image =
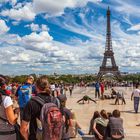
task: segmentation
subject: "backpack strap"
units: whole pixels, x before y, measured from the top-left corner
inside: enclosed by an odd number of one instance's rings
[[[60,100],[56,97],[56,104],[59,109],[61,108]]]
[[[37,96],[34,97],[30,100],[33,100],[37,102],[38,103],[43,106],[45,103],[45,102],[41,97]]]
[[[45,103],[49,103],[50,102],[56,104],[59,109],[60,107],[60,103],[59,99],[52,96],[48,96],[50,97],[50,101],[46,100],[48,99],[42,99],[40,96],[36,96],[31,99],[32,100],[33,100],[37,102],[38,103],[43,106]]]

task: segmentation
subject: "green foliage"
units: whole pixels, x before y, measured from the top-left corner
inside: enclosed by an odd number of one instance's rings
[[[122,76],[122,78],[124,81],[128,81],[139,82],[140,80],[140,74],[128,74],[130,75],[126,75]]]
[[[80,83],[82,80],[84,83],[88,83],[94,81],[95,81],[96,77],[97,76],[87,75],[89,76],[83,75],[72,75],[68,74],[70,75],[48,75],[48,79],[50,83],[64,83],[68,84],[75,83]],[[22,76],[17,76],[10,78],[10,82],[24,83],[25,82],[27,77],[29,76],[27,75],[20,75]],[[31,75],[35,78],[36,81],[37,77],[35,74],[34,74]]]
[[[77,83],[80,83],[82,81],[85,83],[90,83],[94,81],[96,81],[96,75],[72,75],[68,74],[70,75],[48,75],[48,79],[50,83],[63,83],[68,84],[75,83],[73,84]],[[122,75],[122,81],[138,82],[140,81],[140,74],[130,74],[126,75]],[[19,76],[11,77],[7,76],[10,80],[8,81],[13,82],[23,83],[25,82],[27,77],[29,76],[27,75],[21,75]],[[35,79],[36,80],[38,76],[34,74],[31,74]]]

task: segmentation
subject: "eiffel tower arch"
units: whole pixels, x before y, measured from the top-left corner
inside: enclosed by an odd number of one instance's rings
[[[117,79],[121,79],[120,70],[119,72],[118,66],[117,66],[115,61],[114,54],[112,46],[111,32],[110,17],[110,10],[108,6],[107,15],[107,27],[106,36],[106,40],[105,51],[103,60],[98,73],[97,78],[99,80],[101,79],[103,75],[105,75],[109,73],[113,74]],[[109,67],[107,64],[109,59],[111,64]]]

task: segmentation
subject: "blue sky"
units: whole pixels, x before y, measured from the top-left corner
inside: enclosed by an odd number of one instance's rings
[[[0,66],[0,73],[3,74],[14,75],[35,73],[38,74],[52,74],[55,72],[61,74],[67,74],[69,73],[74,74],[97,73],[102,62],[104,50],[105,50],[106,32],[106,10],[109,5],[111,12],[112,44],[116,62],[121,72],[140,72],[140,60],[139,62],[140,54],[140,4],[139,0],[67,0],[59,0],[55,1],[49,0],[0,0],[0,57],[1,61]]]

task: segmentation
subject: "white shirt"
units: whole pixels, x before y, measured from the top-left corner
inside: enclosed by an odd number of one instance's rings
[[[11,97],[7,96],[5,97],[3,97],[3,104],[4,108],[6,108],[12,105],[13,105],[13,103]]]
[[[136,97],[140,97],[140,90],[139,89],[135,89],[133,92],[133,96]]]

